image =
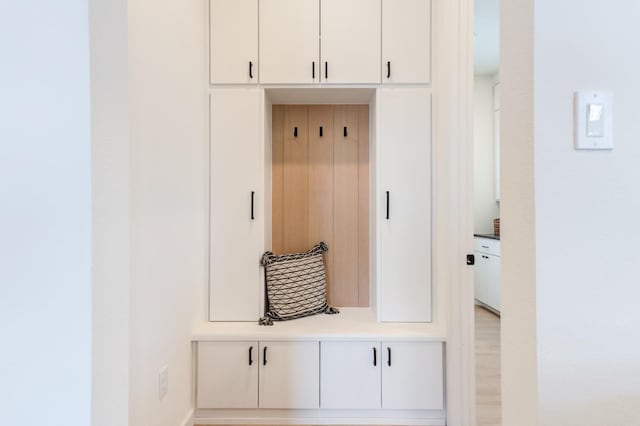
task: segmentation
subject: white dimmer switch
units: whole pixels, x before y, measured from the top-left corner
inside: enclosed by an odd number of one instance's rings
[[[613,97],[611,92],[576,92],[574,100],[575,148],[580,149],[592,150],[613,149],[613,108],[612,101]]]

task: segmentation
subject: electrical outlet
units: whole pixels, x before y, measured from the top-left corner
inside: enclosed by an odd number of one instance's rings
[[[159,399],[161,400],[167,395],[168,391],[168,366],[164,366],[159,373],[158,379],[159,393]]]

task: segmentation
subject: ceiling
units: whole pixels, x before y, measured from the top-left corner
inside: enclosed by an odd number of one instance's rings
[[[498,72],[499,66],[499,0],[475,0],[474,21],[474,75],[492,75]]]

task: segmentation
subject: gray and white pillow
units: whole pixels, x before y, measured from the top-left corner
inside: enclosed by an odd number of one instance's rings
[[[340,312],[335,308],[328,306],[326,299],[326,278],[323,257],[323,253],[329,249],[324,242],[320,242],[308,251],[303,253],[276,255],[271,252],[264,253],[261,263],[265,268],[267,300],[268,309],[264,317],[258,322],[262,325],[273,325],[274,320],[278,321],[295,319],[321,313],[334,314]]]

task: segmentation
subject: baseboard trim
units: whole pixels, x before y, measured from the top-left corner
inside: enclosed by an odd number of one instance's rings
[[[372,425],[387,426],[391,425],[400,426],[446,426],[446,416],[444,411],[369,411],[355,412],[351,411],[299,410],[196,410],[192,425],[320,425]]]
[[[182,422],[181,421],[181,426],[194,426],[194,415],[195,413],[194,409],[190,409],[189,411]]]

